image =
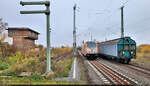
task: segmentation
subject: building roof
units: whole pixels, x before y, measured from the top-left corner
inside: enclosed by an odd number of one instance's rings
[[[27,27],[7,27],[9,28],[5,30],[26,30],[34,32],[38,34],[40,34],[40,33],[31,29]]]

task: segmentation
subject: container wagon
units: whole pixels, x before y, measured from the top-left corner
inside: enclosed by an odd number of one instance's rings
[[[115,59],[116,60],[122,63],[127,63],[127,65],[130,61],[130,60],[134,58],[135,60],[136,56],[136,42],[129,37],[123,37],[125,38],[120,38],[108,41],[102,42],[101,41],[98,45],[98,48],[99,54],[103,56],[103,58]]]

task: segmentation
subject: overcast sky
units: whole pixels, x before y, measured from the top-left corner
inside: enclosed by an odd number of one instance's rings
[[[50,6],[51,11],[50,22],[52,31],[51,32],[51,40],[52,46],[56,46],[67,45],[72,46],[73,37],[73,7],[76,2],[77,6],[77,22],[76,20],[77,26],[76,24],[77,30],[77,42],[79,46],[83,40],[90,40],[90,34],[92,34],[93,38],[99,41],[111,40],[112,39],[119,38],[121,33],[120,28],[121,28],[120,21],[120,7],[126,2],[124,10],[125,30],[125,36],[129,36],[137,42],[137,45],[144,44],[150,44],[150,13],[149,8],[150,10],[150,0],[51,0],[51,8]],[[20,14],[20,10],[34,10],[39,9],[41,10],[46,8],[43,6],[25,6],[23,7],[19,4],[20,0],[0,0],[0,18],[3,18],[3,21],[8,22],[10,28],[11,27],[28,27],[39,32],[40,32],[39,38],[36,42],[37,44],[41,44],[46,45],[46,17],[44,14],[32,15],[24,15]],[[32,1],[30,0],[23,0],[26,1]]]

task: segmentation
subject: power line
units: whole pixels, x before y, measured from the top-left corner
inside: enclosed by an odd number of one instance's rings
[[[127,0],[126,2],[122,3],[122,6],[124,6],[130,1]]]
[[[142,21],[143,22],[148,21],[150,20],[150,16],[149,18],[146,18],[137,22],[131,23],[126,26],[129,26],[140,25]]]
[[[128,2],[134,1],[132,0],[128,1],[130,0],[126,0],[126,2],[122,3],[122,6],[128,6],[126,5],[130,3]]]
[[[112,13],[108,16],[106,16],[106,19],[103,19],[108,21],[108,18],[109,20],[111,16],[112,17],[116,12],[120,11],[120,7],[128,5],[126,4],[130,2],[127,0],[126,2],[122,4],[123,5],[118,7],[118,8],[111,12],[112,11],[108,10],[103,9],[105,10],[101,10],[99,11],[104,11],[108,13]],[[97,23],[96,19],[97,21],[97,17],[94,21],[94,24],[93,22],[92,25],[90,27],[90,29],[89,28],[87,29],[86,30],[86,31],[89,30],[91,29],[92,26],[93,28],[93,26],[95,23],[96,21]],[[104,14],[102,13],[96,13],[96,15],[99,14]],[[113,33],[111,30],[111,33],[116,35],[116,33]],[[109,27],[112,28],[114,27]],[[117,33],[117,35],[118,35],[118,34]]]
[[[120,8],[118,8],[112,12],[109,10],[108,9],[100,10],[98,11],[102,11],[107,12],[112,14],[110,16],[106,16],[106,18],[108,18],[112,17],[112,15],[120,10]],[[96,24],[94,23],[98,21],[96,21],[97,19],[96,17],[94,21],[90,27],[89,31],[91,28],[92,27],[94,26],[92,25]],[[105,14],[103,13],[95,13],[98,14]],[[104,20],[106,20],[105,18]]]

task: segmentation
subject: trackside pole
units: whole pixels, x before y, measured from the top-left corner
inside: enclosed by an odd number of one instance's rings
[[[46,73],[47,75],[50,71],[51,73],[51,51],[50,47],[51,49],[50,40],[50,31],[51,33],[50,29],[51,31],[50,26],[50,11],[49,6],[50,8],[50,2],[49,1],[45,1],[31,2],[23,2],[21,1],[20,3],[22,6],[27,5],[45,5],[46,6],[46,10],[41,10],[27,11],[20,11],[21,14],[44,14],[42,13],[46,14],[46,18],[47,24],[46,23],[47,27],[46,30],[47,28],[47,51],[46,49],[47,55],[47,62]]]
[[[74,58],[76,58],[76,51],[77,53],[76,46],[76,3],[73,8],[73,48]]]
[[[125,37],[124,36],[124,23],[123,10],[124,6],[122,6],[121,9],[121,38]]]
[[[77,55],[76,42],[76,3],[73,8],[73,55],[74,59],[73,66],[73,79],[77,78],[76,77],[76,65]]]
[[[46,13],[47,23],[47,66],[46,73],[47,75],[50,71],[51,73],[51,51],[50,38],[50,34],[51,30],[50,25],[50,12],[48,13]],[[45,7],[47,8],[45,9],[50,10],[49,7],[49,5]]]

